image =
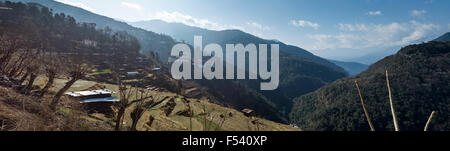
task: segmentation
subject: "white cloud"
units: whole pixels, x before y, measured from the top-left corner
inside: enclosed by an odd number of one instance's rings
[[[319,26],[319,24],[308,21],[302,20],[293,20],[289,23],[292,25],[296,27],[309,27],[313,28],[317,30]]]
[[[80,2],[72,2],[68,0],[57,0],[55,1],[63,3],[69,5],[70,5],[84,9],[88,11],[93,12],[95,13],[94,9],[91,8],[84,4]]]
[[[380,11],[372,11],[368,12],[368,16],[369,15],[373,16],[382,15],[382,12]]]
[[[266,26],[264,26],[256,22],[247,22],[246,24],[249,26],[256,28],[260,30],[266,31],[270,30],[270,27]]]
[[[309,38],[315,41],[313,45],[309,49],[313,50],[336,49],[340,48],[351,49],[362,49],[380,47],[402,46],[422,41],[439,33],[441,26],[434,24],[420,23],[416,21],[409,21],[411,22],[399,23],[394,22],[389,24],[339,24],[338,27],[341,33],[335,34],[324,34],[308,35]]]
[[[171,22],[182,23],[187,25],[192,26],[209,29],[212,30],[219,30],[232,29],[236,29],[243,30],[243,28],[238,26],[232,25],[224,25],[204,19],[200,19],[187,15],[178,12],[174,12],[170,13],[165,11],[160,11],[162,12],[157,12],[153,19],[159,19],[167,22]]]
[[[121,5],[129,8],[135,9],[139,11],[142,11],[144,9],[138,4],[127,2],[121,2]]]
[[[339,29],[339,30],[344,31],[365,31],[369,30],[369,29],[366,24],[344,24],[340,23],[339,25],[338,23]]]
[[[418,17],[422,16],[428,12],[425,10],[412,10],[411,12],[410,10],[410,15],[414,17]]]

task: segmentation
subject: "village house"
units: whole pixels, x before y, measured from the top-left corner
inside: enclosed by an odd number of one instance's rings
[[[110,106],[117,102],[120,102],[120,98],[111,96],[117,92],[105,89],[100,89],[102,90],[83,91],[73,92],[69,92],[65,94],[67,95],[74,99],[78,101],[82,104],[86,106],[89,112],[90,112],[112,113],[111,112]]]
[[[64,93],[67,95],[73,98],[80,99],[78,100],[83,100],[97,98],[104,98],[111,97],[113,93],[114,95],[115,93],[115,92],[110,90],[104,89],[100,89],[102,90],[83,91],[74,92],[70,92]]]
[[[255,115],[254,110],[253,110],[246,108],[241,111],[245,116],[250,117],[254,117]]]
[[[12,8],[6,7],[0,7],[0,10],[12,10]]]
[[[131,72],[127,72],[127,76],[135,76],[139,75],[139,72],[135,71]]]
[[[83,45],[90,47],[97,47],[97,42],[92,40],[84,39],[82,42]]]

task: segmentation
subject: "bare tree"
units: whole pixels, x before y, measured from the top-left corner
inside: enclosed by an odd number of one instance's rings
[[[137,129],[137,124],[139,120],[143,115],[145,111],[157,105],[162,102],[162,100],[166,99],[166,97],[162,97],[158,95],[149,95],[149,91],[145,91],[142,89],[138,89],[136,90],[135,101],[137,101],[135,107],[131,113],[130,112],[130,116],[132,120],[132,124],[130,130],[131,131],[136,131]]]
[[[19,62],[24,62],[24,64],[20,63],[18,64],[16,63],[10,64],[11,70],[9,73],[11,76],[15,75],[17,71],[15,71],[19,69],[22,73],[24,69],[26,72],[24,76],[20,79],[19,85],[21,85],[29,76],[28,82],[25,86],[21,86],[20,89],[22,93],[29,94],[31,91],[35,80],[38,76],[40,73],[40,59],[42,56],[42,50],[38,49],[33,49],[30,47],[26,47],[28,48],[24,49],[25,53],[24,56],[26,57],[18,57]],[[13,60],[11,61],[15,61],[17,60]]]
[[[389,75],[387,69],[386,72],[386,79],[388,90],[390,105],[393,119],[395,130],[395,131],[399,131],[399,127],[398,123],[397,118],[394,107],[393,102],[392,94],[390,86]]]
[[[134,103],[138,102],[142,102],[152,97],[150,96],[146,96],[146,94],[141,94],[144,92],[141,92],[140,96],[136,96],[136,98],[135,100],[131,100],[132,94],[135,93],[137,94],[139,90],[137,89],[139,88],[132,88],[134,87],[124,85],[119,79],[119,95],[120,99],[119,103],[116,104],[115,109],[116,114],[115,115],[115,131],[120,131],[121,122],[124,116],[125,112],[126,109]]]
[[[28,65],[29,67],[30,76],[27,84],[24,90],[25,90],[25,93],[28,94],[30,93],[33,87],[34,82],[40,73],[40,58],[39,54],[35,54],[34,57],[36,59],[33,59],[29,62],[32,62]]]
[[[0,36],[0,69],[1,73],[5,74],[5,68],[10,61],[14,55],[14,54],[18,52],[18,51],[21,46],[21,42],[18,37],[14,37],[12,38],[5,35],[1,35],[3,36]]]
[[[16,59],[13,59],[10,61],[11,63],[7,65],[5,70],[8,71],[8,77],[10,77],[14,78],[14,77],[22,75],[26,70],[27,65],[28,63],[30,57],[31,59],[31,51],[28,51],[31,49],[22,49],[17,55]]]
[[[51,53],[45,57],[43,61],[43,64],[46,76],[47,76],[48,80],[46,84],[42,89],[39,95],[41,97],[42,97],[46,94],[53,84],[54,82],[54,80],[57,75],[60,68],[59,68],[62,61],[60,61],[60,56],[58,55],[54,55]]]
[[[368,112],[366,106],[362,93],[359,86],[358,81],[355,81],[356,86],[359,93],[359,94],[361,101],[362,106],[367,120],[370,127],[371,131],[375,131],[375,130],[370,117]]]
[[[85,77],[90,70],[90,69],[89,65],[82,62],[82,60],[77,57],[75,57],[69,62],[68,63],[66,69],[69,72],[67,72],[70,78],[70,80],[66,83],[64,87],[59,90],[58,91],[55,95],[50,104],[50,108],[53,110],[57,109],[56,108],[56,105],[59,103],[60,99],[65,92],[77,81]]]

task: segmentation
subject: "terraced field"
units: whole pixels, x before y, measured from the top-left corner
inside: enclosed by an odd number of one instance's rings
[[[173,93],[167,92],[162,92],[150,91],[149,94],[155,96],[163,98],[166,97],[161,103],[145,112],[138,122],[137,129],[141,131],[225,131],[297,131],[301,130],[288,125],[278,123],[255,117],[248,117],[239,111],[212,103],[212,101],[205,99],[188,99],[184,100]],[[68,91],[75,91],[86,90],[90,88],[103,87],[118,92],[118,85],[99,83],[93,81],[79,80]],[[98,120],[107,122],[113,124],[113,118],[99,113],[90,114],[89,120],[98,121]],[[122,129],[127,129],[131,124],[130,112],[134,109],[133,105],[126,110]],[[167,116],[163,109],[171,99],[174,101],[175,105]],[[62,87],[67,80],[63,79],[57,79],[55,82],[55,87],[51,90],[54,91]],[[193,116],[189,117],[181,114],[183,111],[188,110],[188,105],[193,111]],[[40,78],[36,83],[45,83],[45,79]]]

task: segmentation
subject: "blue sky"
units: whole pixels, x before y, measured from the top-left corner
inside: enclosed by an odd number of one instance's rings
[[[159,19],[171,22],[178,22],[190,25],[214,30],[233,29],[239,29],[266,39],[276,39],[286,43],[298,46],[322,57],[346,60],[388,49],[396,49],[414,43],[418,43],[431,40],[444,33],[450,31],[450,0],[444,0],[281,0],[172,0],[56,0],[64,3],[80,7],[108,17],[129,21],[137,21]]]

